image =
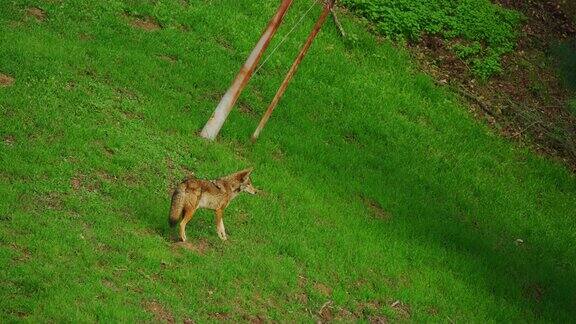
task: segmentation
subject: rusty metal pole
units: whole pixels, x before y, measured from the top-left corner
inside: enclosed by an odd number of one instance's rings
[[[324,6],[324,8],[312,30],[294,62],[287,74],[276,94],[263,116],[258,126],[252,136],[252,141],[255,141],[258,137],[284,93],[287,88],[290,81],[297,70],[299,65],[303,59],[316,36],[317,35],[330,12],[334,4],[335,0],[327,0]]]
[[[258,42],[252,51],[230,87],[222,98],[212,115],[200,133],[201,137],[212,140],[216,138],[227,117],[239,96],[242,90],[248,82],[260,58],[268,46],[272,37],[275,33],[283,19],[293,0],[283,0],[275,15],[269,23]]]

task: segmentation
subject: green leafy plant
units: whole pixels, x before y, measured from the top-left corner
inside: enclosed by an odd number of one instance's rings
[[[471,65],[474,74],[483,79],[487,78],[501,71],[500,58],[505,54],[513,50],[516,41],[518,27],[522,18],[521,14],[515,11],[506,9],[492,3],[488,0],[433,0],[429,1],[419,0],[343,0],[342,3],[357,13],[374,23],[379,33],[394,40],[402,39],[416,41],[424,34],[437,35],[448,40],[463,40],[470,45],[456,45],[452,47],[457,55]]]

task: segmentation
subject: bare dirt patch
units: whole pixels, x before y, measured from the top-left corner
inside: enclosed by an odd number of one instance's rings
[[[354,313],[358,318],[365,318],[376,313],[380,310],[381,306],[381,304],[377,301],[369,301],[367,302],[363,302],[358,304]]]
[[[119,176],[120,181],[124,183],[129,186],[137,186],[142,184],[142,180],[138,175],[138,173],[127,172]]]
[[[247,102],[245,101],[240,101],[237,106],[238,106],[238,109],[241,113],[252,116],[256,116],[256,113],[252,106]]]
[[[107,279],[103,279],[102,281],[102,285],[111,290],[116,292],[119,291],[118,287],[116,285],[113,281]]]
[[[308,280],[305,276],[299,275],[298,278],[298,287],[303,288],[305,288],[307,284]]]
[[[11,135],[6,135],[3,140],[4,144],[8,146],[12,146],[15,142],[15,137]]]
[[[202,255],[204,255],[207,251],[211,247],[208,241],[204,239],[198,239],[193,242],[187,241],[189,242],[178,242],[174,243],[174,247],[178,248],[179,249],[185,249],[196,253]]]
[[[99,140],[97,140],[93,142],[94,147],[100,149],[107,157],[111,157],[116,154],[115,150],[107,145],[103,141]]]
[[[106,171],[100,170],[101,171],[97,171],[96,173],[99,179],[108,182],[113,182],[117,180],[117,178]]]
[[[138,94],[134,91],[130,89],[121,87],[122,88],[119,88],[115,89],[116,97],[117,99],[132,100],[138,100]]]
[[[29,17],[33,18],[40,22],[41,22],[45,21],[46,17],[46,15],[45,11],[37,7],[30,7],[26,9],[26,16]]]
[[[76,177],[73,177],[70,182],[73,189],[77,191],[78,190],[81,188],[82,184],[80,179]]]
[[[327,301],[322,305],[318,311],[318,314],[322,321],[326,322],[331,321],[334,317],[333,310],[332,301]]]
[[[188,32],[190,31],[190,27],[186,24],[178,24],[177,26],[178,30],[179,30],[184,33]]]
[[[152,17],[148,16],[142,17],[134,17],[127,15],[130,21],[130,23],[133,27],[141,29],[147,31],[154,31],[159,30],[162,28],[160,24]]]
[[[10,246],[13,250],[17,252],[17,254],[19,254],[12,259],[16,262],[25,262],[31,259],[31,254],[30,250],[26,247],[23,247],[19,245],[12,243],[11,242]]]
[[[68,91],[72,91],[77,88],[77,83],[74,81],[68,81],[64,87],[64,89]]]
[[[308,280],[307,278],[301,275],[299,275],[297,279],[297,283],[299,290],[298,292],[294,294],[293,298],[303,305],[305,305],[309,302],[309,298],[305,290]]]
[[[18,310],[20,311],[16,311],[16,313],[15,313],[17,317],[23,319],[27,319],[30,315],[29,313],[22,311]]]
[[[322,295],[326,296],[330,296],[332,293],[332,288],[331,288],[328,286],[318,282],[314,284],[314,289],[321,293]]]
[[[376,201],[375,200],[368,197],[362,196],[361,198],[365,206],[371,211],[373,215],[379,219],[387,220],[391,218],[390,214],[386,212],[380,204]]]
[[[211,316],[209,317],[217,321],[228,321],[230,320],[230,316],[228,313],[220,312],[214,312],[216,313],[212,313],[208,316]]]
[[[295,296],[295,298],[299,303],[303,304],[307,304],[309,300],[307,294],[303,292],[299,293],[298,292]]]
[[[365,306],[361,306],[361,311],[352,312],[346,308],[342,308],[332,305],[332,301],[329,301],[323,304],[318,314],[321,319],[319,322],[339,322],[352,323],[362,321],[372,323],[387,323],[389,322],[387,317],[378,313],[378,309],[374,307],[370,307],[370,309],[365,308]],[[371,305],[370,303],[361,305]]]
[[[426,313],[430,315],[431,316],[437,316],[439,313],[438,309],[434,307],[429,307],[426,309]]]
[[[284,160],[285,156],[284,150],[283,152],[282,149],[278,148],[277,148],[272,151],[272,158],[276,161],[280,161]]]
[[[149,301],[143,301],[142,304],[144,308],[147,312],[152,313],[157,321],[167,323],[174,323],[175,321],[174,317],[171,312],[167,310],[164,306],[155,300],[151,300]]]
[[[265,323],[267,322],[265,318],[259,315],[254,316],[250,315],[246,315],[242,317],[245,321],[253,324],[260,324]]]
[[[110,245],[100,242],[96,242],[96,250],[103,253],[110,253],[114,251],[114,250]]]
[[[82,189],[86,189],[88,191],[93,192],[99,190],[100,186],[98,182],[92,179],[88,179],[85,175],[81,174],[76,175],[70,179],[70,184],[71,188],[75,191],[78,191]]]
[[[357,320],[357,319],[354,314],[347,309],[343,308],[340,308],[337,313],[336,315],[336,319],[339,320],[343,320],[348,321]]]
[[[170,63],[174,63],[177,62],[177,57],[172,55],[158,55],[158,58],[162,60]]]
[[[234,53],[235,50],[230,41],[229,41],[225,38],[221,36],[219,36],[215,38],[216,43],[222,48],[228,52],[230,53]]]
[[[359,139],[357,133],[353,132],[346,132],[343,136],[344,141],[349,144],[354,145],[361,148],[365,146],[364,145]]]
[[[400,318],[405,319],[406,319],[410,318],[411,314],[411,310],[409,305],[398,300],[394,302],[390,305],[390,306]]]
[[[145,117],[143,113],[139,112],[130,111],[124,110],[123,112],[122,110],[122,115],[128,120],[144,120]]]
[[[215,90],[209,90],[202,94],[201,95],[201,99],[203,99],[207,101],[215,102],[219,102],[222,97],[222,96],[226,93],[221,91]]]
[[[14,78],[11,77],[11,76],[1,73],[0,74],[0,87],[6,87],[11,86],[14,82]]]
[[[83,41],[90,41],[94,39],[94,36],[86,33],[80,33],[78,36],[79,39]]]
[[[115,153],[114,149],[110,148],[111,147],[104,146],[103,149],[107,156],[113,156]]]
[[[62,195],[57,192],[48,192],[50,193],[40,194],[35,197],[30,199],[32,207],[38,211],[42,211],[43,209],[58,210],[63,210],[63,202]],[[24,198],[23,201],[27,201]],[[30,198],[25,198],[28,199]]]
[[[389,322],[388,318],[382,312],[382,304],[376,300],[364,302],[358,304],[353,314],[357,318],[365,319],[372,323],[387,323]]]

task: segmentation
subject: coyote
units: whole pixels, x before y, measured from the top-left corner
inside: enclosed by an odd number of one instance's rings
[[[171,207],[169,218],[169,222],[172,227],[181,219],[179,226],[179,234],[182,241],[187,241],[185,229],[187,224],[191,219],[197,208],[203,208],[215,210],[216,231],[221,240],[227,240],[223,219],[223,211],[234,198],[241,192],[246,192],[252,194],[257,194],[258,190],[253,187],[250,177],[252,169],[246,169],[215,180],[208,180],[198,179],[194,176],[190,176],[182,181],[175,190],[172,196]]]

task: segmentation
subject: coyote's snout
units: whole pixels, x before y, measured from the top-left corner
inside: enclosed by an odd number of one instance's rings
[[[206,180],[189,177],[180,183],[173,193],[169,218],[169,222],[173,227],[180,219],[179,230],[179,234],[182,241],[187,241],[185,229],[187,224],[193,216],[194,212],[199,208],[203,208],[215,210],[215,217],[217,234],[222,240],[226,240],[227,238],[223,221],[223,211],[234,198],[241,192],[246,192],[252,194],[257,194],[258,190],[253,186],[250,177],[252,169],[246,169],[215,180]]]

